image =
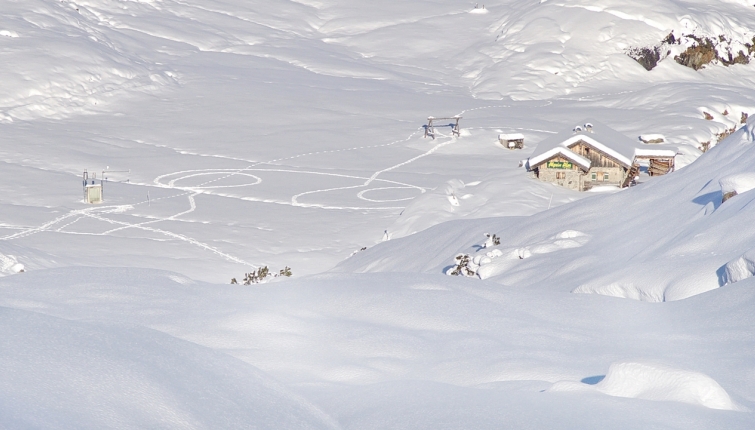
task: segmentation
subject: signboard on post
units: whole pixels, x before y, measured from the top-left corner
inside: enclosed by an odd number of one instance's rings
[[[572,169],[573,165],[571,162],[565,161],[558,161],[552,160],[547,163],[547,168],[552,169]]]

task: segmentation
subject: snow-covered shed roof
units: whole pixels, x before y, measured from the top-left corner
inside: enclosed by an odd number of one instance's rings
[[[570,153],[569,158],[579,157],[586,161],[586,159],[568,150],[569,147],[581,140],[601,151],[628,167],[630,167],[638,149],[648,149],[645,145],[633,140],[621,133],[597,121],[587,120],[578,123],[572,130],[566,130],[550,137],[539,143],[534,153],[530,158],[529,165],[534,167],[551,157],[555,148],[565,149]],[[665,157],[668,150],[663,151]],[[588,160],[587,169],[591,165]]]
[[[510,133],[506,134],[499,134],[499,140],[504,140],[508,141],[515,140],[522,140],[524,139],[524,135],[520,133]]]
[[[635,150],[635,156],[639,157],[656,158],[654,157],[663,158],[673,158],[677,154],[678,148],[667,145],[662,145],[654,145],[651,147],[640,147]]]

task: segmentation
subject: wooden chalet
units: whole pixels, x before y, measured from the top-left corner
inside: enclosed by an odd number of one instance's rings
[[[596,121],[590,121],[576,127],[572,130],[560,133],[541,142],[534,153],[524,165],[541,180],[579,191],[586,191],[597,186],[615,186],[623,188],[629,186],[639,174],[642,165],[647,165],[648,173],[652,176],[670,173],[674,168],[675,149],[654,145],[651,149]]]

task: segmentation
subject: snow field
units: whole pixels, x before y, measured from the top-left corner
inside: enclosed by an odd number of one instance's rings
[[[625,54],[628,48],[657,45],[670,32],[725,38],[734,49],[753,36],[752,5],[743,1],[491,1],[483,13],[471,13],[475,4],[435,0],[383,2],[352,0],[241,2],[237,0],[87,1],[10,0],[0,18],[0,196],[0,266],[0,321],[3,331],[0,427],[383,428],[602,428],[753,428],[753,358],[752,193],[741,186],[753,163],[754,122],[717,146],[718,137],[755,111],[753,64],[726,67],[715,63],[696,72],[673,61],[682,44],[649,72]],[[592,116],[632,138],[659,134],[679,149],[678,172],[617,193],[581,194],[536,181],[517,166],[542,140]],[[102,206],[81,203],[81,171],[100,172],[106,165],[129,176],[110,175]],[[294,278],[255,286],[226,285],[258,265],[293,268]],[[461,138],[421,139],[425,117],[463,115]],[[444,276],[457,253],[470,254],[484,280]],[[519,152],[500,148],[498,134],[522,133],[526,147]],[[723,187],[733,183],[739,194],[722,203]],[[485,245],[484,232],[498,235],[502,245]],[[697,161],[706,140],[714,147]],[[553,384],[581,389],[556,392]]]

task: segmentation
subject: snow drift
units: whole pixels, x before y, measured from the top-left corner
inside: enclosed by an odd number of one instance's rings
[[[721,282],[722,285],[726,285],[737,282],[755,276],[755,249],[752,249],[739,257],[725,264],[722,268],[723,272]]]
[[[565,381],[555,383],[548,391],[596,391],[610,396],[659,401],[672,401],[693,404],[713,409],[728,410],[734,410],[738,409],[724,389],[715,381],[708,376],[698,372],[683,370],[648,362],[619,362],[611,364],[607,373],[600,382],[595,385]]]
[[[611,365],[605,378],[596,386],[597,390],[611,396],[636,398],[660,401],[674,401],[695,404],[714,409],[735,410],[735,406],[726,392],[718,383],[708,376],[701,373],[671,368],[649,363],[624,362]]]

